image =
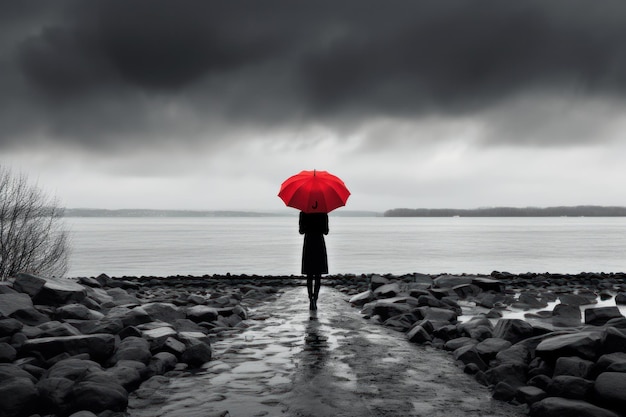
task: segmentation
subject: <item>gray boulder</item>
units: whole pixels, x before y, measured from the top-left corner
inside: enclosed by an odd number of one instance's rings
[[[595,394],[602,404],[606,404],[611,408],[617,410],[622,410],[626,409],[626,373],[616,372],[604,372],[597,377],[594,388]]]
[[[618,307],[616,306],[612,306],[608,307],[589,308],[585,310],[585,323],[589,325],[595,325],[600,326],[606,324],[610,320],[615,318],[619,318],[623,317]]]
[[[562,375],[574,376],[587,379],[591,377],[592,372],[595,365],[594,362],[577,357],[561,357],[557,359],[553,375],[554,377]]]
[[[404,315],[395,316],[388,319],[383,323],[387,327],[389,327],[397,331],[406,332],[410,330],[416,322],[416,317],[412,314],[402,314]]]
[[[116,350],[111,359],[111,363],[116,364],[122,361],[135,361],[147,364],[149,363],[152,356],[149,342],[142,338],[131,336],[122,340]]]
[[[576,294],[570,294],[566,293],[564,294],[560,294],[558,297],[562,304],[573,306],[579,306],[583,305],[592,304],[596,301],[593,302],[586,297]]]
[[[498,306],[502,306],[507,300],[507,296],[503,294],[497,293],[486,292],[482,292],[475,297],[475,301],[477,305],[487,308],[493,308]]]
[[[40,337],[52,337],[73,336],[77,336],[82,334],[79,330],[67,323],[63,323],[58,321],[50,321],[37,326],[36,327],[41,330]]]
[[[559,304],[554,307],[552,314],[552,324],[557,327],[575,327],[581,325],[581,321],[582,315],[579,307],[563,304]]]
[[[530,386],[523,386],[518,388],[516,394],[516,398],[520,403],[525,404],[533,404],[547,397],[547,393],[542,389],[538,387],[528,385]]]
[[[20,309],[11,314],[11,317],[16,319],[26,325],[31,326],[36,326],[50,321],[50,317],[48,315],[41,312],[37,309],[33,307],[27,308]]]
[[[536,375],[529,379],[528,381],[528,385],[537,387],[543,390],[543,391],[547,391],[549,385],[552,381],[552,379],[548,376],[544,374],[539,374],[541,375]]]
[[[459,361],[466,365],[471,364],[477,365],[478,369],[483,370],[487,369],[487,365],[475,349],[475,345],[466,345],[457,349],[453,353],[455,360]]]
[[[98,372],[102,371],[102,367],[94,361],[74,358],[70,358],[58,362],[48,369],[43,378],[64,378],[73,381],[78,380],[88,373]]]
[[[33,305],[31,297],[26,294],[20,294],[0,294],[0,317],[8,318],[16,312],[21,310],[32,309]]]
[[[470,329],[469,329],[468,333],[470,337],[478,341],[482,341],[487,339],[493,337],[493,331],[492,327],[488,326],[481,325],[481,326],[474,327]]]
[[[401,292],[399,284],[394,282],[377,287],[374,291],[375,296],[378,298],[390,298],[395,297]]]
[[[174,323],[178,319],[184,319],[186,316],[185,312],[180,309],[175,305],[171,303],[156,302],[142,305],[143,310],[149,315],[152,321],[161,321],[169,323]]]
[[[9,362],[13,362],[17,356],[17,352],[15,348],[9,344],[4,342],[0,342],[0,363]]]
[[[69,417],[98,417],[97,415],[90,411],[84,410],[80,410],[82,411],[79,411],[70,415]]]
[[[450,324],[438,326],[433,330],[433,336],[444,341],[449,341],[458,337],[459,337],[459,333],[456,325]]]
[[[41,402],[41,408],[50,411],[57,413],[64,411],[75,382],[69,378],[52,376],[42,378],[36,385]]]
[[[546,338],[538,344],[535,354],[550,363],[555,363],[558,358],[564,356],[576,356],[584,359],[595,360],[599,355],[599,349],[601,336],[600,332],[585,331],[575,333],[560,335]]]
[[[615,352],[602,355],[596,362],[596,372],[600,373],[611,370],[620,369],[626,369],[626,353],[622,352]]]
[[[620,352],[626,352],[626,333],[616,328],[612,327],[607,327],[604,331],[602,335],[601,343],[603,352],[607,353]]]
[[[491,291],[495,292],[500,293],[504,292],[505,288],[505,284],[498,280],[490,278],[482,277],[474,277],[471,283],[479,288],[483,291]]]
[[[67,336],[65,337],[49,337],[30,340],[26,341],[22,347],[23,353],[33,353],[35,352],[48,359],[65,352],[72,355],[87,353],[93,358],[98,361],[104,360],[111,356],[115,348],[115,336],[108,334],[95,334],[93,335]]]
[[[505,382],[512,387],[518,388],[527,384],[527,366],[523,364],[511,362],[512,363],[505,363],[492,368],[485,372],[486,377],[489,382],[494,385],[500,382]]]
[[[157,375],[162,375],[174,369],[178,362],[176,356],[171,353],[167,352],[159,352],[153,356],[148,366]]]
[[[438,277],[433,280],[433,285],[440,288],[452,288],[460,285],[471,284],[475,277],[469,276],[444,275],[443,275]]]
[[[103,314],[97,311],[92,310],[81,304],[74,303],[76,304],[70,304],[59,307],[55,310],[54,317],[61,319],[66,319],[89,320],[98,320],[103,318],[105,316]]]
[[[121,360],[113,367],[106,369],[106,373],[115,380],[128,391],[131,391],[137,388],[141,383],[146,373],[147,365],[141,362],[125,360]]]
[[[412,311],[413,307],[404,303],[397,303],[380,300],[372,303],[372,310],[374,315],[378,315],[384,321],[391,317],[403,314],[409,313]]]
[[[615,303],[618,305],[626,305],[626,292],[621,292],[615,295]]]
[[[451,310],[443,308],[431,307],[420,307],[416,310],[418,310],[423,319],[432,321],[437,322],[448,322],[452,323],[456,322],[457,318],[457,313]]]
[[[526,344],[522,343],[518,343],[513,345],[506,349],[499,351],[496,355],[496,359],[500,364],[509,363],[517,363],[525,365],[529,363],[531,357],[531,353],[530,349]]]
[[[159,322],[151,323],[156,326],[143,330],[145,329],[141,328],[143,338],[147,340],[150,346],[150,350],[153,351],[160,350],[164,344],[167,339],[171,337],[175,337],[177,334],[176,330],[169,326],[164,323]]]
[[[370,277],[370,287],[373,291],[374,290],[381,286],[389,283],[388,279],[380,275],[376,274],[375,274]]]
[[[196,341],[196,342],[189,345],[181,357],[181,361],[187,364],[192,367],[200,367],[205,363],[211,360],[212,356],[212,351],[211,346],[206,343],[200,341]]]
[[[34,409],[38,399],[38,393],[32,376],[15,365],[9,364],[0,364],[0,416],[5,417],[18,417],[30,415]]]
[[[548,387],[547,391],[551,396],[555,396],[572,399],[585,399],[589,398],[595,382],[580,377],[565,375],[560,375],[553,378]]]
[[[71,302],[80,302],[86,297],[87,293],[84,286],[68,279],[52,278],[46,278],[44,285],[37,295],[33,297],[34,304],[38,304],[56,306],[67,304]]]
[[[349,299],[349,303],[353,304],[352,305],[360,307],[367,303],[371,301],[375,298],[374,294],[371,290],[367,290],[367,291],[362,292],[353,296]]]
[[[92,373],[88,375],[73,386],[71,396],[70,410],[75,411],[86,410],[95,413],[100,413],[107,410],[118,412],[124,411],[128,405],[128,393],[117,381],[104,372]]]
[[[471,345],[477,345],[478,341],[469,337],[463,336],[461,337],[455,338],[447,341],[444,345],[444,349],[450,351],[454,351],[459,348],[464,346]]]
[[[103,286],[96,278],[90,277],[81,277],[78,279],[78,283],[85,286],[96,288],[100,288]]]
[[[167,352],[174,354],[176,357],[180,357],[186,349],[186,347],[184,343],[178,340],[174,337],[168,337],[164,342],[162,346],[161,345],[161,350]]]
[[[85,321],[81,323],[75,323],[73,324],[79,328],[83,334],[94,334],[103,333],[115,335],[119,333],[124,329],[124,325],[122,320],[118,319],[110,318],[105,317],[104,319],[100,320],[93,320]]]
[[[106,294],[111,297],[111,302],[116,306],[120,306],[129,305],[136,306],[141,304],[139,300],[134,296],[130,295],[127,291],[121,288],[112,288],[107,290],[106,289]]]
[[[496,356],[499,352],[511,347],[511,342],[503,339],[497,338],[489,338],[479,342],[476,346],[476,350],[486,363],[489,363],[492,359],[496,358]]]
[[[420,306],[424,306],[442,308],[446,308],[447,304],[433,296],[432,294],[427,294],[425,295],[421,295],[417,297],[417,305]]]
[[[581,400],[576,400],[557,397],[548,397],[536,403],[531,406],[529,416],[532,417],[614,417],[620,417],[618,414],[606,409],[602,408]]]
[[[18,332],[22,329],[24,325],[18,320],[11,318],[7,318],[9,319],[4,319],[0,320],[0,337],[12,336],[14,334]]]
[[[492,397],[497,400],[504,401],[512,401],[516,396],[517,392],[517,388],[514,387],[505,382],[501,381],[496,383],[492,393]]]
[[[547,306],[547,301],[538,294],[534,294],[527,292],[522,292],[519,296],[517,303],[516,303],[519,307],[527,309],[532,308],[543,308]]]
[[[431,342],[432,338],[428,331],[421,325],[415,326],[407,332],[407,336],[408,340],[414,343],[422,343]]]
[[[173,323],[175,330],[179,332],[188,332],[186,331],[194,332],[198,332],[207,333],[207,329],[203,327],[188,319],[179,319]]]
[[[86,300],[90,298],[94,302],[104,307],[110,308],[116,305],[114,302],[113,297],[107,293],[106,289],[99,288],[85,287],[86,293],[87,291],[87,296]]]
[[[458,285],[452,288],[454,292],[458,295],[459,298],[463,299],[474,296],[478,295],[481,291],[479,287],[473,284],[461,284],[463,285]]]
[[[148,314],[142,307],[138,306],[131,308],[124,306],[117,306],[112,308],[107,312],[106,317],[108,319],[116,319],[121,320],[124,327],[131,326],[139,326],[137,325],[148,323],[152,321],[151,317]]]
[[[465,322],[457,324],[457,328],[460,334],[469,336],[472,329],[483,326],[493,330],[493,326],[490,320],[483,316],[476,316]]]
[[[102,273],[96,277],[95,280],[103,287],[111,286],[113,285],[115,281],[106,274]]]
[[[493,331],[493,337],[494,337],[506,340],[514,344],[531,337],[535,334],[532,325],[520,319],[499,319]]]
[[[212,322],[217,320],[219,314],[217,308],[199,305],[188,308],[186,314],[186,318],[196,323],[207,322]]]
[[[36,296],[42,289],[46,283],[46,279],[41,277],[25,273],[18,273],[15,278],[13,283],[13,287],[17,292],[28,294],[31,298]]]

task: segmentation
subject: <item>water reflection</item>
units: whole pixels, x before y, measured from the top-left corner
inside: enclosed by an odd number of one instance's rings
[[[307,377],[312,378],[324,367],[328,359],[330,351],[329,346],[329,338],[324,329],[322,324],[315,315],[311,316],[305,327],[305,344],[303,350],[302,364]]]

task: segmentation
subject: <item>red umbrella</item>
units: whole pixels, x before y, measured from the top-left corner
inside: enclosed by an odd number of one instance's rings
[[[282,183],[278,196],[284,201],[287,206],[295,208],[308,213],[327,213],[339,207],[345,206],[350,193],[342,180],[326,171],[318,171],[316,170],[310,171],[305,170],[289,178]]]

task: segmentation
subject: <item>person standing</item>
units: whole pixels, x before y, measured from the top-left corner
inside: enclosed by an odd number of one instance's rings
[[[313,311],[317,310],[317,301],[321,284],[321,274],[328,274],[328,269],[327,252],[324,237],[329,231],[328,213],[310,213],[300,212],[299,221],[299,233],[304,235],[301,273],[307,275],[307,290],[310,303],[309,308]]]

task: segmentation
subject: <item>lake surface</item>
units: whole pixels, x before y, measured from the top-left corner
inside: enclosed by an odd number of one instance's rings
[[[420,218],[330,217],[330,234],[326,237],[330,274],[393,273],[489,273],[495,270],[514,273],[531,272],[574,273],[585,272],[623,272],[626,268],[626,218]],[[93,276],[105,273],[111,276],[237,274],[280,275],[300,274],[302,236],[298,234],[298,217],[174,218],[68,218],[64,220],[71,233],[73,250],[68,277]]]

